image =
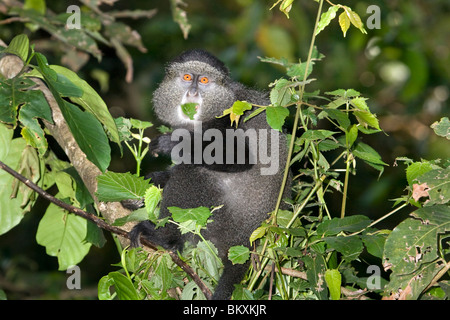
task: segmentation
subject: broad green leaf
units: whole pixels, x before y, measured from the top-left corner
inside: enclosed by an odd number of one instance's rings
[[[372,222],[367,216],[359,215],[354,215],[342,218],[334,218],[331,220],[327,220],[318,225],[317,230],[317,234],[320,236],[325,236],[334,235],[339,233],[343,231],[353,233],[361,230],[368,226]]]
[[[149,186],[150,181],[146,180],[142,177],[138,177],[130,173],[117,173],[109,171],[97,177],[98,184],[97,193],[98,200],[107,202],[118,201],[129,199],[142,199],[144,196],[146,191]]]
[[[88,159],[94,163],[103,173],[109,165],[110,159],[110,148],[108,140],[101,124],[91,113],[81,111],[78,107],[62,99],[61,95],[55,85],[61,77],[53,70],[48,67],[46,58],[41,54],[37,53],[35,54],[39,67],[39,71],[44,77],[44,79],[53,95],[73,135],[79,146],[86,155]]]
[[[441,234],[447,234],[450,230],[450,207],[446,205],[434,205],[436,206],[424,207],[419,209],[412,213],[413,219],[409,218],[400,223],[391,233],[386,240],[383,258],[383,264],[385,268],[390,268],[391,271],[397,274],[411,274],[420,269],[423,265],[431,262],[438,258],[439,254],[438,247],[439,242],[438,239]]]
[[[361,239],[362,239],[365,246],[370,254],[381,259],[383,255],[384,245],[387,237],[387,233],[383,232],[384,233],[374,233],[370,234],[369,232],[366,232],[366,234],[361,235]]]
[[[324,276],[326,271],[326,266],[323,257],[319,255],[313,256],[315,257],[305,256],[300,259],[305,263],[307,278],[312,290],[315,294],[319,300],[328,300],[328,291]]]
[[[367,34],[366,30],[364,28],[363,24],[359,15],[350,8],[349,7],[345,7],[345,12],[346,12],[351,23],[357,28],[364,34]]]
[[[328,237],[324,239],[329,249],[334,249],[342,254],[343,258],[348,261],[352,260],[357,259],[363,250],[364,249],[362,241],[359,236],[349,236],[345,237],[341,236],[336,236],[334,237]]]
[[[415,179],[429,171],[433,170],[433,169],[438,166],[432,164],[431,162],[424,160],[420,161],[422,162],[415,162],[409,165],[408,166],[406,170],[406,177],[409,185],[412,186],[414,182]]]
[[[417,178],[418,183],[421,184],[427,183],[429,199],[425,204],[425,206],[432,206],[438,204],[446,204],[450,202],[450,166],[445,169],[436,169],[425,173],[421,175]]]
[[[197,108],[198,104],[196,103],[186,103],[181,105],[181,109],[184,114],[189,117],[190,120],[194,120],[194,116],[197,112]]]
[[[25,62],[27,61],[29,49],[29,42],[28,38],[25,34],[21,34],[16,36],[11,40],[11,41],[8,46],[3,52],[13,54],[18,56]]]
[[[242,264],[246,262],[250,257],[250,250],[246,247],[241,245],[239,246],[234,246],[229,249],[228,255],[228,259],[234,264]]]
[[[328,26],[330,22],[334,19],[339,8],[338,6],[330,6],[327,12],[321,14],[320,20],[317,27],[315,35],[317,35]]]
[[[110,287],[114,285],[114,279],[108,275],[102,277],[99,281],[98,286],[98,299],[101,300],[112,300],[113,296],[110,291]]]
[[[24,193],[28,188],[22,184],[18,185],[19,189],[21,187],[26,189],[17,191],[16,187],[12,187],[19,182],[5,171],[0,169],[0,235],[5,233],[20,223],[26,213],[31,208],[27,204],[33,193]],[[24,174],[26,177],[35,182],[40,178],[39,172],[39,162],[32,163],[30,162],[23,166],[22,162],[23,152],[27,149],[25,140],[21,138],[12,139],[13,135],[13,130],[6,127],[6,125],[0,123],[0,160],[14,170]],[[22,167],[26,168],[34,175],[31,176],[20,169]]]
[[[118,272],[112,272],[108,274],[109,278],[113,279],[115,288],[115,291],[119,300],[140,300],[140,299],[135,288],[134,288],[133,284],[129,278],[128,278],[124,275]],[[108,284],[111,282],[107,282]]]
[[[280,107],[267,107],[266,110],[266,118],[267,122],[271,127],[272,129],[277,130],[281,132],[282,131],[282,127],[285,121],[285,120],[289,115],[289,111],[287,108],[279,106]]]
[[[252,108],[252,104],[245,101],[241,101],[237,100],[239,101],[235,101],[232,106],[232,112],[237,115],[243,115],[245,111],[253,109]]]
[[[205,226],[208,219],[211,215],[211,212],[209,208],[203,207],[184,209],[176,207],[168,207],[168,210],[171,212],[173,220],[180,223],[189,221],[191,220],[197,222],[200,226]]]
[[[341,276],[340,272],[336,269],[327,269],[325,273],[325,280],[327,284],[328,288],[330,292],[330,296],[331,300],[338,300],[340,299],[341,291]]]
[[[113,142],[120,143],[118,132],[114,120],[109,112],[105,103],[95,90],[84,80],[79,77],[75,72],[61,66],[55,65],[51,65],[50,68],[59,74],[64,76],[72,82],[77,87],[82,90],[82,96],[68,96],[72,102],[80,105],[87,111],[91,112],[105,127]]]
[[[78,107],[66,101],[62,100],[64,107],[60,108],[67,122],[74,137],[82,151],[86,154],[87,158],[91,161],[104,173],[110,164],[111,156],[111,151],[107,137],[100,122],[90,113],[81,111]]]
[[[36,235],[37,243],[45,247],[48,255],[58,257],[59,270],[66,270],[68,267],[76,265],[82,260],[89,251],[91,244],[85,241],[87,229],[87,221],[80,217],[66,212],[61,208],[53,204],[50,204],[44,216],[40,221]]]
[[[356,140],[358,135],[358,129],[356,125],[352,125],[348,130],[347,135],[346,133],[347,143],[348,147],[351,147]]]

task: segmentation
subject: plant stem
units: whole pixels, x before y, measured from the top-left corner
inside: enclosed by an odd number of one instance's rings
[[[315,24],[310,45],[308,56],[306,63],[306,67],[303,81],[300,90],[299,102],[296,109],[296,115],[294,121],[291,138],[289,146],[288,154],[284,170],[284,174],[277,201],[273,216],[273,223],[275,224],[277,215],[283,196],[289,174],[290,162],[292,157],[296,136],[298,125],[299,118],[300,118],[304,129],[307,130],[307,128],[304,122],[301,109],[304,91],[305,83],[308,75],[307,71],[311,62],[311,59],[315,41],[317,27],[320,20],[321,11],[322,11],[323,0],[320,0]]]

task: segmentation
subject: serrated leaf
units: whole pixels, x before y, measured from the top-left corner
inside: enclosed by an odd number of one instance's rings
[[[291,94],[290,87],[292,84],[292,82],[288,80],[284,79],[279,79],[275,84],[270,93],[270,97],[271,103],[274,106],[284,106],[291,102]]]
[[[289,116],[289,109],[279,106],[281,107],[267,107],[266,110],[266,118],[267,122],[271,127],[272,129],[277,130],[281,132],[286,118]]]
[[[323,140],[332,136],[338,132],[328,131],[330,130],[317,129],[319,130],[309,130],[303,133],[301,137],[301,139],[312,140]]]
[[[246,247],[241,245],[239,246],[234,246],[229,249],[228,255],[228,259],[234,264],[244,264],[250,257],[250,250]]]
[[[148,213],[154,217],[155,219],[159,219],[157,218],[159,217],[154,215],[155,210],[162,198],[162,190],[156,186],[152,186],[146,190],[144,198],[145,207]]]
[[[85,241],[87,229],[87,220],[72,214],[67,213],[61,208],[53,204],[50,204],[44,216],[40,221],[36,235],[36,239],[37,243],[45,247],[48,255],[58,257],[59,270],[65,270],[71,266],[77,265],[89,251],[91,244]]]
[[[168,207],[169,212],[171,212],[173,220],[179,223],[190,221],[194,221],[201,226],[205,226],[208,219],[211,215],[211,212],[209,208],[205,207],[192,208],[184,209],[176,207]]]
[[[412,186],[416,178],[424,174],[429,171],[433,170],[435,166],[431,162],[424,160],[420,161],[422,162],[415,162],[409,165],[408,166],[406,170],[406,177],[409,185]]]
[[[97,192],[96,194],[99,201],[104,201],[108,202],[115,201],[119,201],[129,199],[142,199],[144,196],[146,191],[149,186],[150,181],[146,180],[142,177],[138,177],[130,173],[117,173],[109,171],[97,177],[98,185]]]
[[[332,6],[328,8],[327,12],[321,14],[321,15],[316,31],[315,35],[317,36],[321,31],[325,29],[329,24],[336,16],[337,10],[338,12],[339,8],[338,6]]]
[[[355,147],[353,151],[353,154],[357,157],[369,163],[385,166],[383,165],[388,165],[382,161],[380,156],[377,151],[376,152],[373,148],[366,144],[361,142],[358,142]]]

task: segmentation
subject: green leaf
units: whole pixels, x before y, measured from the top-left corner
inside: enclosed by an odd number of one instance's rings
[[[376,257],[381,259],[383,255],[384,245],[387,237],[387,233],[381,233],[369,234],[368,232],[360,237],[362,239],[365,246],[370,254]]]
[[[292,82],[288,80],[284,79],[280,79],[275,82],[275,84],[270,93],[270,97],[271,103],[274,106],[284,106],[290,103],[291,101],[291,90]]]
[[[114,279],[108,275],[106,275],[101,278],[98,284],[98,296],[99,300],[112,300],[113,296],[110,291],[110,287],[114,285]]]
[[[107,202],[118,201],[129,199],[142,199],[144,196],[146,191],[149,186],[150,181],[143,178],[145,177],[138,177],[130,173],[117,173],[109,171],[97,177],[98,184],[97,193],[98,200]]]
[[[287,68],[287,75],[292,78],[295,78],[303,80],[305,77],[305,72],[307,78],[311,73],[313,69],[314,62],[310,61],[308,65],[308,70],[306,70],[307,64],[307,62],[292,64]]]
[[[285,120],[289,115],[289,109],[280,106],[278,107],[267,107],[266,110],[266,118],[267,122],[271,127],[272,129],[277,130],[281,132],[282,131],[282,127],[285,121]]]
[[[324,239],[329,249],[334,249],[342,254],[343,258],[348,261],[351,261],[358,258],[361,253],[364,249],[362,241],[358,236],[350,236],[346,237],[338,236],[333,237],[328,237]]]
[[[29,42],[28,38],[25,34],[21,34],[16,36],[11,40],[11,41],[8,46],[3,52],[13,54],[18,56],[25,62],[27,61],[29,49]]]
[[[63,100],[64,107],[60,108],[69,127],[74,137],[82,151],[86,154],[87,158],[92,162],[104,173],[110,164],[111,156],[111,151],[107,137],[100,122],[90,113],[81,111],[78,107],[68,102]]]
[[[315,35],[317,36],[321,31],[325,29],[329,24],[336,16],[337,10],[338,12],[339,8],[338,6],[333,6],[329,7],[327,12],[321,14],[320,20],[317,27]]]
[[[46,99],[41,91],[24,91],[20,96],[20,98],[24,104],[20,109],[19,114],[19,120],[23,126],[21,133],[26,140],[28,144],[37,149],[40,155],[43,156],[47,150],[48,144],[43,130],[38,122],[38,118],[44,119],[53,124],[53,121],[51,111]]]
[[[78,77],[76,73],[64,67],[56,65],[48,66],[60,75],[62,75],[68,79],[78,88],[83,91],[82,92],[81,96],[68,96],[71,101],[79,105],[94,115],[105,127],[113,142],[120,143],[118,132],[114,121],[104,101],[92,87],[84,80]]]
[[[152,186],[146,190],[144,198],[145,207],[149,215],[153,215],[151,216],[155,219],[158,219],[158,216],[154,214],[155,210],[162,198],[162,190],[156,186]]]
[[[408,166],[406,170],[406,176],[409,186],[413,187],[412,186],[416,178],[434,169],[436,166],[431,163],[431,162],[424,160],[420,161],[422,162],[415,162],[409,165]]]
[[[349,216],[342,218],[334,218],[331,220],[327,220],[318,225],[317,230],[317,234],[320,236],[325,236],[334,235],[339,233],[343,231],[353,233],[361,230],[367,227],[371,223],[370,219],[363,215],[352,215],[354,216]]]
[[[391,233],[386,240],[383,258],[383,264],[385,268],[390,268],[392,272],[399,274],[411,274],[420,269],[423,265],[431,262],[439,257],[438,244],[439,235],[450,232],[450,207],[446,205],[434,205],[436,206],[424,207],[419,209],[412,213],[413,219],[409,218],[400,223]]]
[[[267,230],[267,227],[262,226],[260,227],[259,227],[253,231],[250,237],[250,242],[251,244],[258,239],[264,236]]]
[[[239,101],[235,101],[232,106],[232,112],[237,115],[243,115],[245,111],[253,109],[252,108],[252,104],[245,101],[241,101],[237,100]]]
[[[309,130],[305,132],[302,134],[301,139],[312,140],[323,140],[337,133],[332,131],[319,129],[320,130]]]
[[[19,189],[19,192],[13,187],[18,181],[5,171],[0,169],[0,235],[7,232],[18,224],[24,218],[25,214],[30,209],[29,200],[34,192],[30,193],[28,187],[22,184],[18,185],[26,188],[23,190]],[[14,170],[20,172],[33,182],[37,182],[40,177],[39,163],[37,159],[33,161],[24,162],[23,153],[27,149],[25,140],[21,138],[12,139],[14,130],[6,128],[6,125],[0,123],[0,160]],[[26,168],[30,173],[22,172]]]
[[[246,247],[241,245],[239,246],[234,246],[229,249],[228,255],[228,259],[234,264],[244,264],[250,257],[250,250]]]
[[[87,221],[80,217],[66,212],[61,208],[53,204],[50,204],[44,216],[40,221],[36,235],[36,239],[37,243],[45,247],[48,255],[58,257],[59,270],[64,270],[79,263],[89,251],[91,244],[85,241],[87,229]]]
[[[361,142],[358,142],[355,147],[353,151],[353,154],[357,157],[365,161],[369,164],[371,165],[373,164],[377,165],[386,166],[387,164],[382,161],[380,155],[373,148],[366,144]]]
[[[197,112],[197,108],[198,104],[196,103],[186,103],[181,105],[181,109],[184,114],[189,117],[190,120],[194,120],[194,116]]]
[[[442,117],[439,122],[437,121],[432,124],[431,127],[437,135],[444,137],[450,140],[450,122],[448,117]]]
[[[339,24],[343,33],[344,38],[345,37],[348,30],[350,26],[350,20],[345,11],[339,15]]]
[[[41,54],[37,53],[35,54],[39,67],[39,71],[43,76],[59,107],[73,135],[79,146],[86,155],[88,159],[93,162],[103,173],[109,165],[110,159],[110,148],[108,140],[102,126],[94,116],[90,113],[81,111],[78,107],[62,99],[61,95],[57,89],[58,79],[62,79],[57,73],[48,67],[46,58]]]
[[[211,212],[209,208],[203,207],[184,209],[176,207],[168,207],[169,212],[171,212],[173,220],[179,223],[187,222],[191,220],[202,226],[205,226],[208,219],[211,215]]]
[[[330,294],[331,300],[338,300],[340,299],[341,291],[341,276],[340,272],[336,269],[327,269],[325,273],[325,280],[327,284]]]
[[[149,220],[149,215],[145,208],[141,208],[134,211],[128,215],[120,218],[118,218],[114,221],[112,225],[115,226],[121,226],[129,222],[142,221]]]
[[[110,277],[114,282],[115,290],[117,294],[119,300],[140,300],[140,299],[135,288],[134,288],[133,284],[129,278],[128,278],[124,275],[118,272],[112,272],[108,274],[109,279]],[[111,282],[107,282],[108,284]]]
[[[429,199],[425,204],[425,206],[430,206],[438,204],[445,204],[450,202],[450,166],[445,169],[437,169],[429,171],[421,175],[417,179],[418,183],[421,184],[427,183]]]
[[[324,300],[328,299],[328,290],[326,285],[324,275],[325,277],[326,267],[323,257],[319,255],[313,257],[307,256],[302,257],[301,259],[305,264],[308,282],[310,285],[312,290],[315,294],[319,300]]]

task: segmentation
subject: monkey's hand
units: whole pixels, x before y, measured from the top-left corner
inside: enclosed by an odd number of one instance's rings
[[[137,200],[135,199],[129,199],[125,200],[122,200],[121,203],[124,208],[128,209],[133,211],[138,209],[144,206],[144,200],[142,199]]]
[[[171,152],[173,148],[176,144],[176,142],[172,141],[171,140],[171,134],[163,134],[151,140],[150,145],[149,143],[149,148],[152,154],[156,157],[161,154],[170,156]]]

